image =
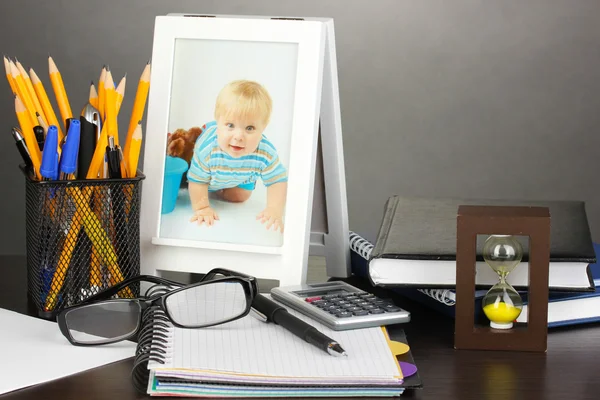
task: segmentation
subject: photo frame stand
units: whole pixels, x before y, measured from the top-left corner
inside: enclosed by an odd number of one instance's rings
[[[297,42],[304,61],[300,70],[298,91],[302,92],[295,106],[302,111],[294,128],[296,145],[304,149],[304,161],[310,157],[313,168],[296,176],[292,194],[288,185],[288,197],[293,199],[286,208],[286,227],[283,246],[257,250],[255,245],[237,245],[234,250],[231,244],[223,243],[200,244],[184,240],[159,237],[157,222],[160,217],[160,200],[155,197],[161,193],[164,161],[143,167],[148,178],[142,200],[141,241],[141,273],[159,276],[164,272],[205,273],[216,267],[232,269],[260,278],[278,280],[280,286],[296,285],[306,283],[311,231],[311,224],[316,168],[317,143],[320,135],[326,205],[327,231],[322,237],[328,277],[350,277],[349,234],[339,92],[333,18],[313,18],[179,14],[156,17],[153,58],[172,57],[175,39],[181,37],[187,38],[236,40],[234,33],[245,40]],[[147,135],[155,135],[151,145],[147,140],[145,148],[145,161],[149,154],[164,154],[164,144],[159,137],[166,126],[168,103],[172,73],[170,62],[153,63],[149,104]],[[314,130],[306,135],[312,120]],[[297,158],[295,162],[298,167],[301,160]],[[310,78],[304,82],[300,76]]]

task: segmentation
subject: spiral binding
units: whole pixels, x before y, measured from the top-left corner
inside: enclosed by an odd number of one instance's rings
[[[141,393],[146,393],[148,384],[149,377],[148,362],[156,362],[164,365],[171,356],[170,344],[171,340],[173,326],[166,314],[159,306],[152,306],[143,311],[141,322],[141,327],[138,336],[134,365],[131,372],[131,378],[135,389]],[[148,297],[162,294],[167,292],[173,288],[157,285],[148,289],[146,293]]]
[[[370,242],[354,232],[350,231],[349,234],[350,248],[366,260],[369,260],[374,246]],[[420,292],[446,305],[451,306],[455,305],[456,302],[453,298],[453,291],[446,289],[434,289],[416,289]]]

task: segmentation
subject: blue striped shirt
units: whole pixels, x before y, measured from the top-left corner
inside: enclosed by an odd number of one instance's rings
[[[238,158],[234,158],[220,149],[217,140],[217,124],[213,120],[202,127],[203,132],[198,138],[195,144],[193,157],[187,174],[188,180],[192,182],[208,184],[211,191],[240,186],[246,189],[252,189],[257,180],[261,179],[266,187],[275,183],[286,182],[288,178],[286,169],[280,160],[277,151],[271,142],[263,135],[256,150],[252,153]]]

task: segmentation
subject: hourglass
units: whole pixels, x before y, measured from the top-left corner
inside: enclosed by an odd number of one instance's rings
[[[456,264],[455,349],[530,351],[547,351],[547,322],[550,239],[550,216],[548,207],[460,205],[457,214],[456,249]],[[485,283],[478,272],[482,266],[477,261],[480,255],[487,264],[482,268],[491,268],[498,274],[498,282],[488,291],[483,300],[483,311],[490,321],[482,324],[476,318],[475,294],[477,286]],[[522,304],[521,296],[507,282],[507,276],[514,272],[514,268],[528,268],[528,306],[526,324],[513,325],[514,321],[521,314]],[[528,243],[525,260],[525,251],[515,236],[528,238]],[[477,243],[478,236],[486,239],[479,254]],[[518,265],[521,261],[528,261],[522,265]]]
[[[507,277],[520,262],[522,258],[523,250],[521,245],[513,235],[490,235],[484,243],[483,252],[483,257],[488,266],[498,274],[499,280],[485,295],[482,302],[483,311],[490,321],[490,327],[496,329],[509,329],[513,327],[513,323],[521,313],[523,303],[520,295],[511,285],[506,282]]]

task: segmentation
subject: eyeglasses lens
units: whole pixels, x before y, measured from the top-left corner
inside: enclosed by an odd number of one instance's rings
[[[247,302],[244,288],[240,282],[234,281],[226,281],[224,282],[214,282],[192,287],[169,295],[166,299],[166,306],[170,316],[173,321],[183,326],[192,327],[196,327],[221,323],[240,316],[247,310]]]
[[[136,331],[140,320],[141,308],[138,302],[123,300],[113,300],[109,301],[91,304],[74,309],[65,314],[66,325],[73,339],[77,342],[84,344],[100,344],[114,341],[126,338]]]

